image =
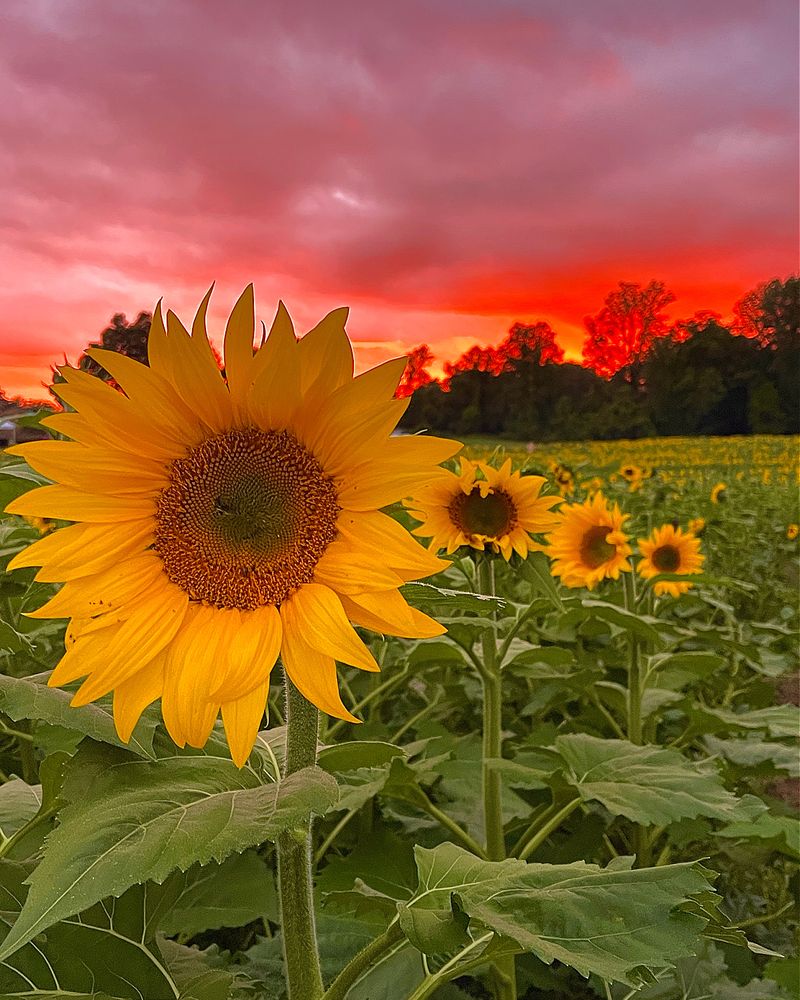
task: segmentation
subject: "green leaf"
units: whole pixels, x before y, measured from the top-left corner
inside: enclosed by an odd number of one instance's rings
[[[777,738],[797,738],[800,733],[800,707],[787,704],[741,712],[703,707],[697,710],[706,716],[723,723],[721,728],[725,728],[766,731],[770,736]]]
[[[51,926],[46,935],[18,950],[12,960],[0,962],[0,995],[4,998],[31,997],[90,997],[96,1000],[109,997],[136,1000],[143,998],[172,998],[178,996],[178,988],[164,965],[154,943],[156,913],[163,904],[163,890],[157,886],[137,886],[116,900],[100,903],[75,916]],[[5,937],[26,896],[30,864],[22,865],[4,860],[0,863],[0,934]]]
[[[158,947],[170,976],[180,991],[178,1000],[229,1000],[234,979],[233,974],[221,967],[221,963],[213,946],[204,952],[195,947],[189,947],[159,936]]]
[[[98,741],[125,748],[142,757],[153,758],[153,739],[159,716],[154,710],[146,710],[127,746],[120,740],[115,729],[110,698],[78,708],[69,706],[74,692],[47,686],[48,672],[21,678],[0,675],[0,711],[15,721],[22,719],[38,720],[79,732]]]
[[[394,757],[406,755],[402,748],[389,743],[376,741],[352,741],[321,748],[318,754],[318,763],[321,768],[331,774],[366,768],[381,767],[390,763]]]
[[[745,768],[759,768],[768,764],[776,771],[784,771],[794,778],[800,777],[800,760],[796,748],[779,743],[767,742],[751,735],[747,738],[722,739],[709,735],[703,738],[709,753],[721,756],[735,765]]]
[[[185,870],[193,864],[224,860],[227,855],[258,844],[306,821],[313,814],[322,814],[334,802],[338,793],[334,779],[316,767],[295,773],[279,784],[262,785],[250,768],[238,769],[229,761],[201,756],[178,756],[152,762],[139,760],[109,747],[82,746],[68,768],[62,795],[69,804],[61,811],[59,824],[48,839],[44,856],[32,877],[30,892],[24,909],[0,952],[0,960],[58,920],[75,913],[108,896],[118,895],[131,885],[150,880],[161,882],[173,869]]]
[[[443,589],[427,583],[411,583],[403,586],[401,592],[407,601],[413,605],[422,604],[431,607],[446,607],[450,609],[472,612],[481,615],[493,613],[509,613],[512,609],[510,602],[502,598],[456,590]]]
[[[712,763],[688,761],[677,751],[650,746],[638,746],[623,740],[603,740],[584,734],[571,734],[555,738],[555,748],[567,765],[564,776],[585,801],[600,801],[613,815],[622,815],[641,824],[665,825],[678,819],[705,816],[720,819],[733,819],[737,797],[725,789]]]
[[[680,907],[695,893],[708,890],[708,882],[693,863],[632,870],[616,866],[605,869],[579,862],[569,865],[526,864],[520,861],[483,862],[452,844],[442,844],[432,850],[416,848],[420,879],[418,892],[407,907],[431,910],[447,909],[455,895],[468,916],[502,937],[516,942],[521,951],[531,952],[548,964],[557,959],[586,976],[592,974],[637,986],[649,977],[645,971],[665,968],[674,960],[692,953],[705,920],[695,915],[681,912]]]
[[[764,813],[751,821],[734,822],[718,831],[716,835],[724,838],[774,840],[779,849],[789,856],[800,860],[800,819],[794,816],[776,816],[768,813]]]
[[[625,631],[633,633],[641,638],[653,643],[658,643],[660,639],[660,633],[656,625],[664,625],[660,620],[652,617],[636,614],[611,603],[593,599],[583,599],[581,603],[583,607],[589,609],[591,617],[599,618]]]
[[[42,799],[42,789],[40,784],[32,786],[20,779],[15,778],[0,786],[0,832],[4,838],[8,838],[24,826],[38,813]]]
[[[560,593],[550,570],[550,563],[544,552],[532,552],[521,565],[521,573],[524,579],[531,583],[535,591],[543,597],[557,610],[561,610],[563,605]]]
[[[453,895],[448,908],[426,908],[399,903],[397,908],[400,926],[412,945],[425,954],[432,955],[454,951],[470,941],[467,931],[469,919],[458,903],[458,899]]]
[[[29,653],[33,651],[34,646],[31,640],[25,635],[19,632],[10,624],[4,620],[0,619],[0,652],[3,651],[14,653],[25,651]]]
[[[181,886],[180,896],[160,922],[160,929],[167,935],[182,935],[189,937],[203,931],[225,927],[241,927],[254,920],[266,917],[277,918],[277,896],[272,871],[261,857],[252,850],[239,854],[230,855],[222,864],[211,863],[201,866],[194,866],[187,871],[171,875]]]

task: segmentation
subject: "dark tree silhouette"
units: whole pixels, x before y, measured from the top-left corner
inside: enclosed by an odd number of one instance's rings
[[[407,365],[396,393],[397,397],[406,397],[412,394],[418,389],[432,382],[433,378],[430,374],[428,369],[434,358],[433,354],[427,344],[422,344],[409,351]]]
[[[585,318],[587,334],[583,350],[584,363],[602,377],[609,378],[619,372],[634,387],[639,387],[641,367],[655,340],[668,334],[671,329],[663,309],[676,299],[661,281],[652,280],[646,287],[633,283],[619,282],[619,289],[606,296],[604,308],[595,316]]]
[[[102,331],[98,340],[90,342],[89,347],[101,347],[130,357],[146,365],[148,364],[147,343],[152,317],[151,313],[142,311],[133,322],[129,323],[123,313],[114,314],[108,327]],[[87,354],[83,354],[79,361],[79,367],[94,374],[98,374],[105,379],[110,378],[102,367],[90,358]]]

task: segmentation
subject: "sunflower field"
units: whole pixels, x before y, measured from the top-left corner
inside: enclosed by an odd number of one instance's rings
[[[154,313],[149,367],[103,350],[91,354],[108,378],[65,368],[56,387],[65,411],[42,421],[50,436],[0,454],[0,663],[0,998],[151,1000],[787,1000],[800,995],[800,780],[798,684],[798,439],[780,437],[520,444],[391,434],[408,401],[393,397],[405,363],[392,361],[355,378],[341,309],[298,340],[283,308],[254,352],[254,306],[248,288],[227,323],[223,374],[205,336],[205,299],[189,332],[173,314]]]

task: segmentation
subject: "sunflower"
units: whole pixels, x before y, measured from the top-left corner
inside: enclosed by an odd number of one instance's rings
[[[414,493],[413,498],[407,502],[411,515],[422,523],[414,531],[415,535],[430,539],[431,551],[445,550],[449,554],[462,546],[502,553],[507,562],[515,551],[524,559],[528,552],[542,547],[531,539],[530,533],[544,533],[557,523],[557,516],[550,509],[561,500],[557,497],[540,495],[546,480],[540,476],[521,476],[519,471],[511,473],[511,460],[507,459],[499,470],[481,462],[473,462],[462,457],[460,475],[449,473],[437,482]]]
[[[688,532],[699,537],[705,531],[706,523],[705,519],[701,517],[691,519],[688,523]]]
[[[686,575],[700,573],[705,558],[700,552],[700,540],[692,532],[685,532],[669,523],[653,530],[648,539],[638,539],[639,550],[643,557],[639,562],[637,568],[639,574],[647,580],[664,573]],[[666,594],[677,597],[689,590],[693,585],[687,581],[659,581],[654,586],[655,594],[659,596]]]
[[[177,745],[204,746],[220,711],[233,758],[240,766],[249,756],[265,709],[270,673],[279,654],[288,677],[309,701],[333,716],[356,722],[338,695],[336,660],[373,672],[379,667],[351,624],[393,635],[430,638],[445,629],[407,604],[397,589],[405,581],[437,572],[444,565],[379,509],[408,495],[414,485],[437,475],[437,464],[458,450],[458,443],[431,437],[389,438],[408,401],[392,398],[407,360],[395,359],[354,378],[352,348],[345,331],[346,309],[333,311],[299,341],[282,303],[266,340],[253,352],[254,302],[250,285],[235,304],[224,334],[224,379],[205,331],[210,290],[197,311],[191,336],[171,311],[164,326],[159,302],[153,317],[148,346],[150,367],[105,349],[87,352],[111,375],[122,391],[83,371],[65,367],[55,391],[74,411],[50,416],[45,423],[73,440],[34,442],[13,449],[55,484],[34,490],[8,505],[9,512],[78,522],[40,539],[10,562],[10,567],[43,566],[36,578],[65,584],[32,618],[69,618],[65,653],[49,680],[54,686],[86,678],[71,703],[82,706],[112,692],[116,731],[127,742],[144,708],[159,698],[166,728]]]
[[[800,526],[796,523],[792,523],[787,526],[786,535],[787,539],[791,541],[796,540],[800,534]]]
[[[619,471],[621,476],[629,483],[641,479],[644,471],[638,466],[631,464],[623,464]]]
[[[633,552],[628,544],[628,536],[621,529],[628,516],[621,513],[617,503],[611,508],[601,492],[597,492],[583,503],[570,506],[560,512],[560,523],[549,536],[549,554],[554,561],[551,569],[552,575],[560,577],[566,586],[594,588],[597,583],[608,577],[617,579],[621,571],[631,571],[631,565],[627,558]]]
[[[710,501],[715,504],[725,501],[726,497],[727,485],[723,482],[718,482],[713,487],[710,494]]]

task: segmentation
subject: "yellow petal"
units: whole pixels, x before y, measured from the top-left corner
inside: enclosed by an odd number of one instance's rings
[[[110,447],[114,445],[113,430],[108,427],[103,428],[87,421],[86,418],[75,412],[60,412],[42,419],[41,423],[57,432],[88,446]]]
[[[183,628],[167,652],[162,700],[162,715],[170,736],[179,745],[189,744],[201,748],[207,740],[219,711],[219,703],[210,701],[210,690],[213,683],[220,634],[217,609],[200,605],[192,605]]]
[[[222,703],[221,713],[233,761],[239,768],[245,764],[253,748],[265,710],[269,689],[269,680],[263,682],[255,689],[248,694],[236,700]]]
[[[76,528],[82,529],[82,533],[73,540],[68,549],[63,548],[37,572],[35,579],[42,582],[60,582],[79,579],[111,569],[122,560],[135,557],[146,552],[153,541],[153,523],[152,518],[136,522],[121,522],[112,526],[90,524],[70,526],[53,534],[58,535]]]
[[[113,351],[97,348],[89,348],[86,353],[110,373],[131,401],[145,413],[148,421],[158,425],[159,433],[180,446],[199,442],[202,438],[200,423],[195,414],[181,399],[173,385],[155,371],[133,359]]]
[[[352,379],[354,367],[352,347],[345,331],[345,326],[349,311],[346,307],[334,310],[328,314],[310,331],[298,343],[301,373],[301,390],[304,395],[311,395],[321,399]]]
[[[268,680],[280,650],[282,635],[280,616],[275,606],[266,606],[250,611],[236,612],[221,646],[221,659],[211,696],[212,700],[223,703],[237,701]]]
[[[35,489],[15,499],[6,508],[7,513],[74,521],[87,521],[95,523],[107,523],[144,518],[155,513],[154,499],[150,498],[115,497],[90,494],[66,486],[54,485]]]
[[[89,447],[75,442],[49,440],[32,442],[7,449],[7,454],[21,455],[30,466],[52,481],[81,490],[91,487],[92,492],[125,495],[154,493],[166,485],[165,464],[106,447],[102,448]]]
[[[419,579],[447,569],[450,564],[446,561],[437,558],[424,548],[397,522],[387,515],[377,511],[359,512],[343,511],[337,521],[337,527],[343,539],[356,549],[363,548],[367,553],[379,554],[380,561],[387,564],[401,575],[410,574],[409,579]]]
[[[314,581],[326,585],[338,593],[359,593],[367,591],[383,591],[397,588],[404,582],[401,577],[386,566],[377,564],[374,556],[367,556],[343,539],[337,539],[328,546],[314,569]]]
[[[113,698],[113,715],[117,734],[124,743],[128,742],[144,709],[160,697],[163,689],[165,655],[163,651],[132,677],[115,688]]]
[[[252,421],[264,430],[280,430],[288,427],[300,403],[300,375],[297,342],[288,313],[281,302],[274,322],[266,341],[257,354],[254,364],[255,373],[247,395],[247,407]]]
[[[104,554],[107,548],[118,535],[122,536],[126,544],[133,538],[133,548],[142,540],[142,547],[146,547],[147,532],[151,530],[151,518],[133,522],[123,522],[115,526],[86,524],[75,524],[50,533],[34,542],[16,555],[8,564],[8,571],[31,566],[67,566],[80,570],[84,563]],[[87,575],[76,571],[75,576]],[[66,576],[53,579],[67,579]],[[111,563],[117,556],[112,556]]]
[[[159,578],[164,578],[162,561],[155,553],[147,552],[122,561],[103,573],[65,583],[59,592],[38,610],[26,613],[26,617],[37,618],[88,618],[123,608],[155,585]]]
[[[171,310],[167,315],[168,342],[172,363],[172,378],[176,389],[184,402],[194,410],[205,425],[215,433],[221,433],[230,428],[232,421],[232,410],[230,396],[206,335],[205,326],[205,317],[210,291],[199,307],[193,326],[193,335],[190,337],[178,318]]]
[[[377,672],[379,668],[372,655],[350,625],[337,595],[329,588],[317,583],[307,583],[282,603],[281,610],[281,620],[297,634],[302,634],[304,641],[319,652],[343,662],[368,671]]]
[[[305,642],[302,636],[288,628],[282,609],[283,637],[281,657],[288,676],[305,698],[319,709],[337,718],[356,723],[360,721],[348,711],[342,702],[338,689],[335,660],[314,649]]]
[[[62,400],[75,409],[92,424],[94,430],[120,449],[151,457],[172,460],[179,454],[182,448],[171,436],[162,437],[159,433],[159,426],[148,419],[147,414],[120,391],[114,389],[99,378],[68,367],[58,369],[66,381],[53,386],[53,390]]]
[[[444,634],[447,630],[433,619],[408,606],[401,594],[397,590],[380,593],[362,594],[341,597],[343,609],[352,622],[360,626],[382,634],[413,638],[428,638]]]
[[[246,398],[250,383],[255,373],[253,367],[253,343],[255,328],[254,286],[250,283],[245,289],[234,306],[226,326],[224,345],[225,374],[235,413],[244,416]]]
[[[72,704],[76,706],[84,705],[106,694],[146,665],[171,642],[182,623],[188,606],[188,596],[178,588],[166,581],[160,586],[156,586],[114,633],[107,646],[103,666],[95,670],[73,698]]]
[[[163,321],[162,308],[162,301],[159,300],[153,312],[148,338],[148,361],[151,369],[170,381],[172,373],[172,360],[167,341],[167,332]]]

